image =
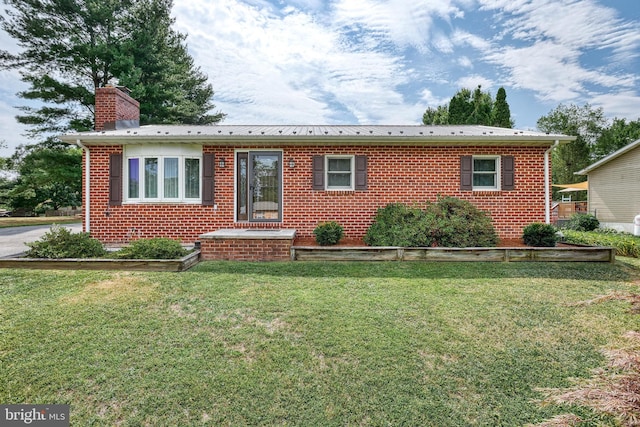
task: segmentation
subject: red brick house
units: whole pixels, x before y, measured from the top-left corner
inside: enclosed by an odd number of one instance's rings
[[[549,222],[550,184],[550,151],[555,145],[573,140],[567,136],[481,126],[299,126],[161,125],[139,126],[139,105],[124,88],[106,87],[96,92],[96,131],[63,135],[62,140],[83,148],[83,227],[104,243],[123,243],[138,238],[165,236],[187,243],[202,241],[204,258],[232,258],[255,259],[285,258],[293,236],[310,237],[318,222],[335,220],[343,226],[348,237],[358,238],[363,236],[378,208],[392,202],[421,203],[446,195],[467,200],[489,213],[501,238],[520,238],[523,227],[533,222]]]

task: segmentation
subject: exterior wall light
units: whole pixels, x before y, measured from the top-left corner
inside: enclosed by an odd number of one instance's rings
[[[290,158],[288,163],[290,168],[294,168],[295,166],[295,162],[293,158]]]
[[[219,161],[219,168],[225,168],[226,164],[226,162],[224,158],[222,156]]]

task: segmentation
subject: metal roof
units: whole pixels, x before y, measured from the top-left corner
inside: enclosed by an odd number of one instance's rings
[[[65,142],[74,143],[78,140],[91,144],[110,143],[131,143],[147,141],[162,142],[222,143],[245,142],[316,143],[330,140],[334,143],[342,141],[352,143],[359,141],[368,143],[385,142],[401,143],[411,141],[415,143],[444,142],[527,142],[547,143],[555,141],[569,142],[576,138],[563,135],[504,128],[471,125],[463,126],[453,125],[443,126],[405,125],[211,125],[207,126],[197,125],[149,125],[125,129],[71,133],[59,137]]]

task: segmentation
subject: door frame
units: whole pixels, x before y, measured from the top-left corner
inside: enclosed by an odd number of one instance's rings
[[[283,210],[283,192],[284,181],[283,176],[284,170],[283,161],[284,155],[282,149],[234,149],[234,223],[267,223],[282,222]],[[239,158],[239,154],[246,154],[247,164],[247,179],[249,183],[253,178],[252,163],[251,154],[273,154],[278,156],[279,160],[278,172],[279,184],[278,195],[279,199],[278,208],[278,219],[251,219],[251,211],[253,203],[251,195],[253,193],[248,188],[247,195],[247,210],[246,219],[239,218],[239,171],[240,165]]]

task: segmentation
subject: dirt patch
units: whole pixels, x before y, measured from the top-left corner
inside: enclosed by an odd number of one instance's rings
[[[124,299],[145,298],[155,290],[156,286],[140,276],[136,276],[125,272],[116,274],[112,279],[87,284],[79,293],[63,298],[63,301],[73,304],[78,303],[87,303],[112,301]]]
[[[623,336],[628,343],[621,348],[611,349],[602,351],[608,362],[604,368],[595,369],[591,378],[577,381],[575,386],[565,389],[545,389],[539,390],[547,396],[541,404],[572,405],[577,405],[589,407],[599,412],[614,416],[622,426],[640,426],[640,333],[636,331],[630,331]],[[630,293],[613,292],[609,294],[575,304],[573,306],[586,306],[612,300],[629,302],[630,306],[630,312],[634,314],[640,313],[640,295]],[[581,419],[572,414],[567,414],[536,425],[537,427],[552,426],[572,426],[579,425]]]

